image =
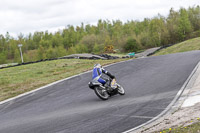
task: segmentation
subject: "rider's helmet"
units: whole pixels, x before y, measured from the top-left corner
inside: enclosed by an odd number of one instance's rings
[[[95,63],[94,68],[100,68],[103,67],[99,64],[96,64]]]

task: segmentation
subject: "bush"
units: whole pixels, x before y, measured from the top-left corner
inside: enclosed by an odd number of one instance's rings
[[[127,52],[134,52],[132,51],[136,52],[140,50],[141,48],[140,44],[138,43],[137,42],[135,39],[131,38],[129,38],[126,43],[124,47],[124,50]]]
[[[46,51],[44,47],[43,46],[39,46],[39,47],[37,51],[37,60],[46,59]]]
[[[61,57],[66,55],[66,50],[63,45],[58,46],[60,47],[56,47],[56,53],[57,57]]]
[[[97,54],[103,53],[104,49],[104,45],[102,44],[95,44],[93,50],[94,53]]]
[[[6,54],[4,53],[0,53],[0,64],[3,64],[7,63],[6,60]]]
[[[82,44],[79,44],[75,46],[75,51],[78,53],[88,53],[88,49],[86,45]]]
[[[104,47],[104,51],[108,53],[114,53],[113,48],[114,50],[114,46],[112,45],[107,45]]]
[[[76,52],[76,51],[75,47],[70,47],[67,51],[67,55],[75,54]]]
[[[23,54],[24,63],[25,62],[36,61],[37,59],[37,50],[29,50],[28,52]]]
[[[19,50],[17,49],[15,49],[14,56],[14,62],[19,63],[21,63],[21,59]]]
[[[80,42],[81,44],[85,44],[87,46],[89,54],[91,52],[92,52],[94,45],[96,41],[96,36],[93,34],[89,35],[84,36]]]
[[[48,59],[49,59],[57,57],[55,50],[51,47],[50,46],[46,53],[47,60]]]

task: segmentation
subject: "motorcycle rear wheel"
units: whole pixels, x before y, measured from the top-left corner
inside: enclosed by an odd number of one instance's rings
[[[107,100],[109,97],[109,95],[106,90],[99,87],[95,87],[94,89],[95,93],[99,98],[103,100]]]

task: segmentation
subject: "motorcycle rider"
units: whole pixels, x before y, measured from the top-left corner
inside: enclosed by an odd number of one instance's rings
[[[112,79],[113,79],[116,77],[114,76],[103,68],[100,64],[95,64],[93,70],[93,76],[92,77],[93,81],[95,81],[99,82],[105,86],[105,87],[109,87],[110,83],[108,82],[109,80],[102,77],[102,73],[106,74],[108,76]]]

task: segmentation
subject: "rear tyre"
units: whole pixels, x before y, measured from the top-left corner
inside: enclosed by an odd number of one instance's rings
[[[107,100],[109,97],[109,95],[106,90],[99,87],[95,87],[94,89],[95,93],[99,98],[103,100]]]
[[[118,84],[117,90],[118,88],[118,93],[121,95],[125,95],[125,91],[123,87]]]

